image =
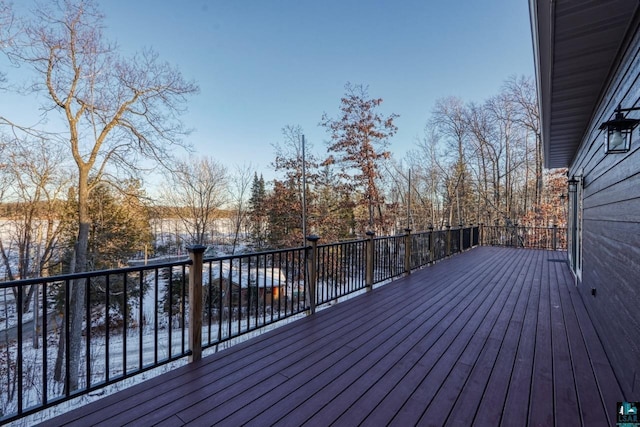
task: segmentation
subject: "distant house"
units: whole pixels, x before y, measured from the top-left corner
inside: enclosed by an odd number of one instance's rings
[[[636,120],[640,117],[640,74],[640,3],[636,0],[573,1],[568,0],[530,0],[530,7],[545,163],[548,168],[569,167],[569,259],[579,293],[583,299],[627,400],[640,401],[640,135]],[[625,125],[633,130],[631,144],[626,148],[623,139]]]
[[[229,283],[231,283],[231,305],[236,307],[239,303],[239,297],[242,297],[242,305],[246,305],[248,300],[252,300],[261,306],[264,305],[268,306],[280,304],[285,304],[287,297],[293,293],[293,284],[289,284],[285,275],[279,268],[272,268],[265,271],[261,269],[256,273],[255,269],[245,265],[241,269],[235,266],[231,274],[231,282],[229,282],[229,272],[230,266],[228,261],[220,264],[214,263],[212,273],[212,282],[213,288],[219,291],[221,284],[223,288],[223,295],[225,295],[229,288]],[[208,277],[208,273],[205,273],[205,286],[207,283]],[[224,302],[228,305],[228,300],[226,296]],[[220,278],[221,272],[223,277]]]

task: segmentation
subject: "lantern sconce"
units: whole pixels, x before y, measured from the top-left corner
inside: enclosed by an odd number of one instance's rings
[[[623,112],[627,112],[631,111],[640,110],[640,107],[624,108],[619,104],[615,111],[615,118],[611,120],[602,123],[599,129],[606,130],[605,135],[605,154],[620,153],[625,153],[630,150],[632,133],[634,129],[640,122],[640,120],[625,118]]]
[[[580,182],[574,177],[576,176],[572,176],[571,179],[568,180],[568,192],[573,194],[577,193],[578,183]]]

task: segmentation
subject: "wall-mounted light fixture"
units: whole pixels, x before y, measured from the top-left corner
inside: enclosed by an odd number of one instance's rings
[[[623,112],[638,110],[640,110],[640,107],[626,108],[622,108],[619,104],[615,111],[615,119],[602,123],[599,129],[606,130],[605,135],[605,154],[618,153],[624,153],[630,151],[632,133],[634,129],[640,122],[640,120],[625,118]]]
[[[579,181],[574,177],[576,176],[572,176],[568,181],[568,192],[571,193],[575,194],[577,191]]]

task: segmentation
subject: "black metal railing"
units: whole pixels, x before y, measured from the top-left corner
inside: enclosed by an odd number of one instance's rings
[[[375,238],[371,232],[366,239],[319,245],[317,237],[309,237],[309,246],[289,249],[211,258],[204,258],[204,247],[191,247],[189,257],[175,262],[0,283],[0,423],[9,422],[179,359],[199,360],[203,350],[271,324],[306,312],[313,313],[316,307],[397,277],[478,244],[478,226],[472,227],[429,231],[413,234],[407,229],[404,235]],[[85,292],[81,303],[72,301],[78,286]],[[81,326],[74,329],[74,318]]]
[[[317,268],[317,275],[316,304],[323,304],[366,288],[365,272],[366,258],[366,240],[355,240],[334,244],[318,245],[317,250],[318,257]]]
[[[420,233],[411,234],[411,238],[410,269],[416,269],[427,265],[433,262],[433,258],[431,252],[432,232],[418,232]]]
[[[10,420],[119,381],[150,369],[184,357],[189,354],[184,327],[186,308],[184,301],[185,285],[184,279],[189,260],[180,262],[67,275],[0,283],[0,292],[3,296],[4,322],[0,322],[0,381],[1,421]],[[75,306],[80,308],[78,315],[82,330],[74,335],[71,303],[74,287],[84,287],[84,300]],[[25,310],[26,296],[30,295],[29,310]],[[73,368],[75,375],[68,375]]]
[[[306,248],[298,248],[222,257],[204,260],[203,275],[203,330],[202,343],[204,349],[270,324],[300,313],[307,309],[307,289],[305,285],[306,263]]]
[[[504,246],[508,247],[553,250],[567,250],[567,228],[554,226],[550,227],[532,227],[517,225],[495,225],[493,226],[482,226],[482,245],[487,246]]]
[[[385,281],[401,275],[405,273],[404,261],[405,247],[404,243],[405,237],[402,235],[387,237],[378,237],[373,240],[374,248],[373,271],[373,283],[377,283]]]

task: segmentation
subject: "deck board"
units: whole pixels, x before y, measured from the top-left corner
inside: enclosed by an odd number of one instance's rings
[[[498,309],[504,304],[509,290],[506,285],[506,281],[502,279],[503,269],[494,276],[495,286],[484,286],[484,293],[478,296],[474,301],[479,301],[479,306],[471,305],[465,308],[464,314],[469,313],[468,317],[464,315],[458,316],[452,326],[442,338],[452,344],[438,355],[438,360],[423,379],[418,387],[393,417],[393,423],[399,425],[414,425],[421,419],[424,409],[440,409],[447,412],[453,402],[433,402],[436,394],[449,388],[451,392],[456,390],[456,384],[463,380],[471,369],[473,363],[477,358],[482,342],[491,330],[493,315],[499,313]],[[428,420],[437,424],[441,424],[443,420],[433,420],[429,415]],[[457,322],[461,323],[461,329],[452,327]]]
[[[520,272],[515,269],[508,269],[500,279],[506,284],[513,282],[513,286],[505,286],[500,297],[492,308],[493,316],[489,316],[483,321],[484,329],[479,329],[472,338],[476,345],[472,345],[466,350],[464,355],[457,363],[456,367],[451,376],[449,376],[421,419],[421,423],[430,423],[436,425],[444,425],[452,415],[461,414],[467,414],[467,418],[462,425],[471,425],[476,408],[483,393],[487,377],[494,365],[498,352],[522,291],[522,281],[518,279]],[[456,411],[457,407],[470,409],[467,411]]]
[[[500,415],[500,424],[508,426],[523,426],[527,425],[530,403],[529,394],[531,389],[535,351],[535,339],[541,291],[540,287],[542,271],[540,266],[534,269],[533,277],[529,284],[531,288],[528,303],[526,307],[521,331],[507,392]],[[540,265],[543,254],[537,253],[535,263]],[[480,415],[477,419],[483,420],[485,418]],[[486,408],[495,411],[499,408]]]
[[[553,349],[551,333],[550,281],[549,272],[549,262],[543,262],[539,286],[540,291],[537,314],[533,364],[530,404],[528,418],[531,425],[552,425],[554,421],[554,412],[553,399],[548,399],[547,396],[554,396],[553,389],[554,374],[553,367]]]
[[[457,338],[464,335],[464,328],[469,325],[469,320],[486,300],[492,288],[488,287],[475,286],[460,299],[458,295],[454,295],[450,302],[457,302],[452,310],[446,310],[443,316],[425,338],[429,346],[417,353],[408,353],[412,359],[417,358],[415,362],[410,364],[404,376],[389,391],[388,384],[382,384],[387,390],[386,396],[368,416],[365,420],[365,425],[380,425],[389,422],[402,410],[404,405],[412,400],[422,400],[428,397],[429,390],[420,387],[430,375],[437,377],[441,372],[437,370],[439,366],[446,370],[447,361],[457,356],[461,350],[466,340]],[[356,423],[361,420],[352,417],[347,424]],[[447,353],[448,358],[441,362],[442,356]],[[426,382],[425,387],[432,386],[431,382]]]
[[[179,368],[45,422],[44,425],[231,425],[424,425],[486,426],[551,425],[614,425],[615,402],[624,398],[565,262],[565,254],[558,252],[482,247],[442,261],[366,293],[216,353],[199,362]]]
[[[550,310],[553,368],[554,406],[564,408],[563,410],[555,412],[555,425],[570,425],[581,418],[576,389],[568,334],[572,333],[567,328],[566,316],[570,314],[562,304],[559,287],[552,285],[550,295]],[[558,263],[550,264],[550,274],[561,274]]]
[[[471,409],[463,410],[452,412],[448,425],[466,426],[473,425],[475,419],[481,420],[488,425],[499,426],[501,421],[511,378],[524,325],[524,319],[530,299],[535,268],[538,252],[532,251],[521,261],[528,265],[520,271],[515,285],[519,285],[520,292],[499,349],[492,366],[489,359],[482,377],[477,380],[478,384],[473,387],[466,388],[461,393],[459,406]],[[476,390],[482,387],[482,392]]]

